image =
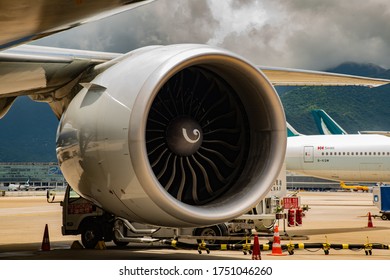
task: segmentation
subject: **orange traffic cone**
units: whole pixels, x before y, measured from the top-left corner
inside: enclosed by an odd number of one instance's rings
[[[49,238],[48,225],[46,224],[45,228],[44,233],[41,249],[43,251],[49,251],[50,249],[50,242]]]
[[[254,240],[254,241],[252,253],[252,260],[261,260],[261,255],[259,242],[257,233],[256,235],[255,233]]]
[[[278,227],[279,226],[275,225],[274,232],[274,238],[272,246],[272,254],[270,255],[279,255],[277,256],[286,255],[282,253],[282,251],[280,241],[280,237]]]
[[[373,228],[374,227],[373,224],[371,214],[372,213],[368,212],[368,223],[367,227],[369,228]]]

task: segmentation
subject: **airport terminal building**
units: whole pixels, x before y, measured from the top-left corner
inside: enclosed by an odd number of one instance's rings
[[[24,184],[28,182],[30,186],[34,186],[39,187],[49,186],[61,188],[66,186],[66,183],[62,173],[57,163],[49,163],[31,162],[27,163],[15,162],[0,162],[0,186],[7,186],[11,184]]]
[[[28,182],[30,186],[41,187],[49,186],[59,188],[64,188],[67,184],[59,167],[57,162],[46,163],[36,162],[23,163],[19,162],[11,162],[13,163],[0,162],[0,186],[8,186],[11,184],[18,184],[22,185]],[[305,190],[309,191],[328,190],[339,190],[340,188],[339,182],[310,177],[311,176],[300,175],[287,172],[287,189],[292,190]]]
[[[287,171],[287,178],[286,176],[287,185],[287,189],[295,191],[299,190],[310,191],[335,191],[340,190],[340,182],[336,181],[333,181],[325,179],[317,178],[305,175],[295,174]]]

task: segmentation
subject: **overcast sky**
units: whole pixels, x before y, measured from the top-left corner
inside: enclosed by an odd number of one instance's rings
[[[288,67],[322,70],[346,62],[374,63],[390,69],[390,2],[386,0],[355,0],[351,1],[329,0],[322,1],[310,0],[159,0],[143,7],[43,39],[38,43],[57,47],[76,48],[105,51],[126,52],[139,47],[155,44],[204,43],[225,48],[235,52],[260,65]]]

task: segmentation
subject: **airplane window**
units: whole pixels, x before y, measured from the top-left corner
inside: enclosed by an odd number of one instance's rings
[[[352,157],[354,154],[354,152],[351,152]]]
[[[345,155],[345,152],[343,152],[343,155]]]
[[[376,155],[376,152],[373,152],[373,155]]]
[[[349,155],[349,152],[347,152],[347,155]]]
[[[326,155],[328,155],[328,152],[326,152]]]
[[[369,152],[369,155],[371,155],[371,152]]]
[[[367,152],[364,152],[364,155],[367,155]]]
[[[322,157],[324,154],[324,152],[322,152]]]
[[[330,151],[330,155],[333,155],[332,151],[331,153]]]

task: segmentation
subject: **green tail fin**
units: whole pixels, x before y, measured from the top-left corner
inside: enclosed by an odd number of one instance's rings
[[[298,136],[303,135],[301,134],[294,129],[288,122],[286,122],[287,130],[287,137],[288,137]]]
[[[313,116],[317,127],[320,133],[321,134],[325,135],[330,134],[347,134],[347,132],[338,124],[323,110],[313,110],[312,113]]]

